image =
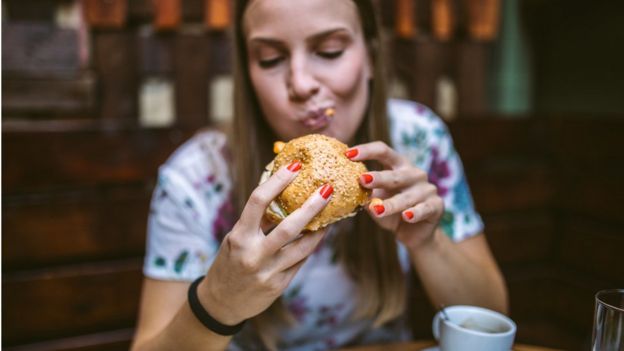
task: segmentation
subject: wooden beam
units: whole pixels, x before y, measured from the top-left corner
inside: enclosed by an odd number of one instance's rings
[[[4,274],[19,270],[47,267],[72,262],[86,262],[96,260],[141,256],[144,252],[146,227],[153,182],[125,185],[113,185],[71,189],[41,193],[3,196],[2,216],[3,220],[2,254],[3,258],[3,270]]]
[[[36,271],[31,271],[3,275],[2,285],[3,297],[3,318],[5,322],[3,328],[3,347],[35,342],[53,338],[57,338],[96,332],[100,330],[130,328],[134,325],[137,313],[142,279],[142,258],[129,260],[105,262]],[[27,318],[23,316],[36,316],[36,318]]]
[[[88,25],[94,28],[122,28],[125,24],[127,16],[128,8],[127,0],[82,0],[84,15],[87,21]]]
[[[105,32],[95,32],[93,37],[95,70],[99,78],[100,84],[100,117],[106,119],[124,119],[137,124],[138,110],[138,87],[139,73],[137,47],[137,39],[133,32],[111,31]]]
[[[175,148],[193,133],[188,130],[171,129],[163,130],[116,129],[102,130],[75,130],[67,132],[63,129],[53,130],[55,123],[48,127],[51,131],[29,131],[9,133],[3,131],[3,156],[2,160],[3,172],[3,196],[22,193],[62,188],[88,186],[103,184],[128,184],[142,182],[156,177],[158,166],[163,163]]]
[[[60,78],[56,77],[48,78],[3,78],[2,101],[3,99],[2,109],[3,115],[8,118],[20,116],[25,117],[36,117],[40,116],[53,117],[82,117],[93,115],[96,103],[97,85],[95,77],[87,71],[75,78]]]

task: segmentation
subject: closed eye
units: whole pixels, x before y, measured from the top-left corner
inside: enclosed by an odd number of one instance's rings
[[[268,59],[263,59],[258,61],[259,66],[266,69],[271,68],[275,66],[280,63],[283,59],[283,57],[279,56],[274,58]]]
[[[343,54],[344,50],[340,50],[336,51],[322,51],[317,53],[317,55],[323,58],[328,59],[334,59],[339,57]]]

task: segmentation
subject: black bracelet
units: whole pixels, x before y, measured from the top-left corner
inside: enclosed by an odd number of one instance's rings
[[[242,328],[245,322],[245,321],[233,326],[225,325],[216,320],[204,309],[199,300],[197,293],[197,287],[204,277],[203,275],[194,281],[190,286],[188,292],[188,299],[191,310],[197,319],[208,329],[222,336],[230,336],[239,332]]]

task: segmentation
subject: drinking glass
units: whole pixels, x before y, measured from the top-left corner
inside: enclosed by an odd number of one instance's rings
[[[624,289],[613,289],[600,291],[595,295],[595,306],[594,323],[592,341],[592,351],[624,351]]]

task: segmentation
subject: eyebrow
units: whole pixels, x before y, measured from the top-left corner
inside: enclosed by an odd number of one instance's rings
[[[318,41],[322,39],[335,33],[342,32],[351,33],[347,28],[343,27],[339,27],[337,28],[329,29],[313,35],[305,40],[308,43],[313,43]],[[258,36],[259,37],[253,37],[248,41],[251,43],[258,42],[268,44],[274,46],[283,47],[284,43],[277,39],[270,38]]]

